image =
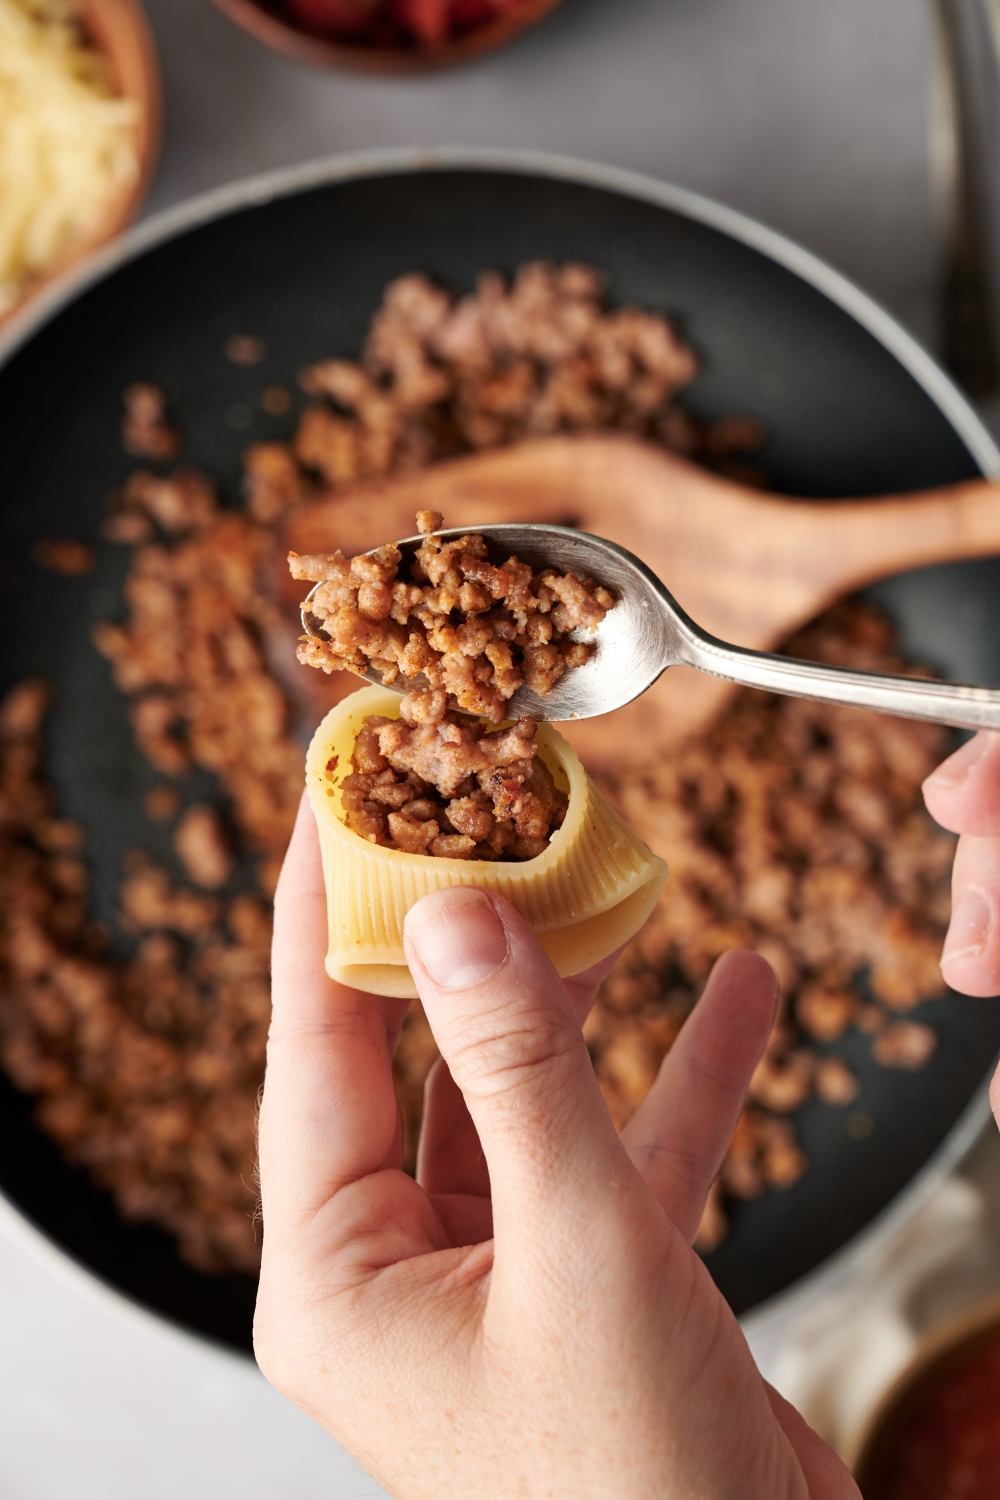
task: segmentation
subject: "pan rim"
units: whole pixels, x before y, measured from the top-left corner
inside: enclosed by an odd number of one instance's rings
[[[827,1258],[782,1289],[740,1315],[738,1320],[757,1362],[763,1369],[770,1351],[793,1327],[797,1321],[843,1287],[872,1253],[889,1242],[922,1208],[969,1154],[993,1119],[987,1077],[977,1086],[965,1108],[937,1148],[902,1189],[873,1218]],[[959,1001],[964,998],[951,993]]]
[[[767,257],[813,287],[859,324],[896,359],[946,418],[985,477],[1000,477],[1000,449],[964,395],[934,358],[881,304],[822,258],[750,216],[695,191],[623,168],[552,152],[448,145],[381,149],[332,154],[300,164],[276,168],[210,189],[155,213],[46,287],[0,331],[0,371],[48,323],[80,296],[150,250],[223,217],[319,187],[366,178],[424,172],[479,171],[541,177],[603,189],[660,207],[720,232]],[[740,1316],[741,1325],[764,1359],[767,1345],[798,1316],[843,1283],[876,1246],[885,1242],[925,1203],[970,1150],[990,1118],[988,1080],[984,1079],[943,1141],[900,1192],[869,1223],[819,1265]],[[126,1311],[148,1328],[150,1321],[244,1363],[248,1356],[130,1297],[51,1237],[0,1187],[0,1231],[76,1290],[104,1302],[121,1318]]]

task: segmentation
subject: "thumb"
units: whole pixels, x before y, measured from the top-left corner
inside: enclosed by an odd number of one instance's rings
[[[456,886],[427,895],[408,912],[405,924],[406,954],[434,1036],[476,1126],[489,1169],[496,1234],[527,1232],[538,1238],[540,1216],[548,1222],[563,1209],[577,1220],[596,1194],[619,1190],[634,1173],[602,1099],[574,1009],[562,980],[526,922],[507,901],[490,891]]]

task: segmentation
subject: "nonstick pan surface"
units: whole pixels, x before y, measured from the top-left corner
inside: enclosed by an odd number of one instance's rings
[[[88,637],[94,620],[122,616],[123,550],[98,543],[106,496],[134,466],[118,445],[122,390],[131,380],[154,380],[167,389],[185,439],[181,459],[211,473],[230,502],[238,498],[241,453],[249,441],[287,436],[296,415],[263,416],[260,392],[323,356],[355,356],[387,281],[415,267],[460,292],[486,267],[511,271],[528,259],[582,259],[609,271],[611,297],[669,313],[702,356],[703,371],[684,399],[701,416],[747,411],[763,420],[770,435],[761,458],[777,491],[808,496],[864,495],[930,486],[998,470],[1000,461],[987,435],[944,377],[888,319],[839,278],[776,236],[690,195],[622,174],[565,162],[454,152],[334,163],[212,196],[142,231],[86,282],[7,336],[0,385],[0,691],[30,672],[49,677],[57,691],[47,730],[49,765],[65,812],[85,827],[95,916],[113,927],[123,853],[139,845],[171,865],[168,837],[141,812],[141,793],[155,778],[134,747],[124,704]],[[794,1188],[733,1208],[731,1234],[708,1264],[734,1309],[744,1312],[793,1284],[856,1236],[922,1171],[932,1176],[1000,1049],[1000,1006],[945,995],[914,1012],[936,1028],[941,1042],[929,1066],[914,1074],[877,1068],[862,1037],[848,1037],[842,1049],[863,1083],[859,1104],[873,1124],[863,1140],[849,1135],[844,1111],[812,1103],[796,1118],[811,1169]],[[97,1275],[180,1324],[241,1349],[249,1348],[254,1282],[246,1277],[208,1278],[183,1266],[166,1234],[120,1221],[109,1198],[32,1126],[31,1102],[0,1077],[0,1186],[33,1222]],[[871,591],[895,616],[905,649],[957,679],[1000,684],[1000,563],[990,560],[902,575]],[[77,537],[99,546],[99,568],[82,579],[56,579],[31,564],[32,545],[51,535]],[[268,346],[263,364],[243,369],[225,360],[222,344],[233,333],[257,334]],[[190,802],[217,795],[207,777],[192,775],[182,792]]]

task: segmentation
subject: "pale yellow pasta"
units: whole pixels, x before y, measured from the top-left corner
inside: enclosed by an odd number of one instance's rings
[[[359,728],[369,715],[398,718],[401,696],[384,688],[370,687],[356,692],[332,709],[315,732],[307,757],[307,787],[319,828],[328,905],[329,941],[326,968],[332,978],[368,992],[414,998],[417,992],[402,950],[405,912],[428,892],[454,885],[475,885],[499,892],[516,907],[532,926],[560,974],[568,975],[588,968],[632,937],[649,917],[667,877],[667,867],[632,832],[587,776],[571,747],[549,724],[539,724],[536,736],[538,752],[569,799],[566,817],[541,856],[522,862],[471,861],[411,854],[369,843],[342,822],[340,783],[351,771],[351,757]]]

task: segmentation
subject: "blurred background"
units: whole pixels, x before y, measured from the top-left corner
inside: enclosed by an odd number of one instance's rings
[[[166,103],[163,153],[146,212],[239,176],[335,152],[377,147],[457,143],[550,150],[631,168],[701,191],[763,220],[823,256],[876,296],[924,340],[934,342],[943,241],[930,162],[937,21],[930,0],[843,0],[836,7],[814,0],[571,0],[504,49],[458,69],[405,78],[378,78],[302,67],[255,43],[204,0],[147,0],[161,59]]]
[[[567,0],[504,47],[453,68],[393,77],[310,65],[262,45],[208,0],[145,0],[164,83],[162,146],[141,219],[231,180],[345,151],[458,144],[548,151],[624,167],[707,194],[785,233],[856,281],[952,369],[995,434],[1000,431],[993,346],[993,59],[988,47],[992,9],[951,0]],[[265,1385],[250,1363],[194,1340],[99,1288],[5,1208],[0,1216],[0,1491],[9,1500],[163,1497],[354,1497],[381,1493],[335,1445]],[[813,1303],[749,1322],[751,1341],[767,1372],[831,1440],[846,1443],[863,1411],[906,1362],[922,1334],[1000,1286],[1000,1156],[991,1125],[953,1178],[877,1264],[846,1267]]]

